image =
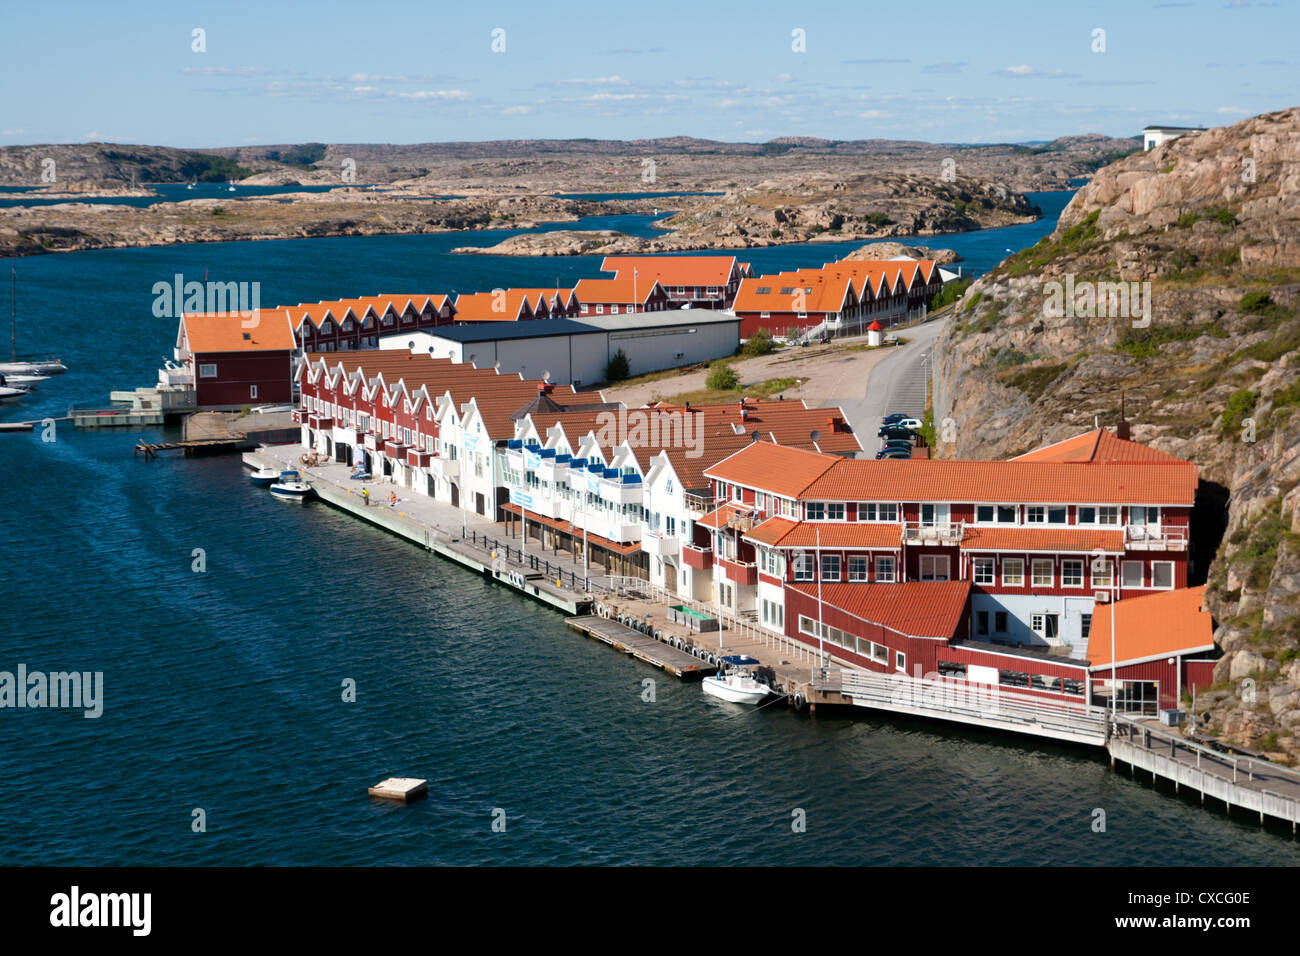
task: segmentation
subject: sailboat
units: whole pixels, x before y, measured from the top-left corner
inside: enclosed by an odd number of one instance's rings
[[[18,361],[17,357],[16,344],[16,267],[11,265],[11,360],[7,362],[0,362],[0,374],[18,376],[45,376],[65,372],[68,368],[56,358]]]

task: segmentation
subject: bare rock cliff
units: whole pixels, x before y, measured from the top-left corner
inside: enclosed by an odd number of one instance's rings
[[[1052,235],[1002,263],[968,290],[935,349],[935,422],[951,419],[946,457],[989,458],[1010,456],[1118,418],[1122,394],[1135,439],[1197,463],[1203,481],[1194,522],[1193,574],[1206,581],[1223,657],[1216,671],[1216,690],[1197,701],[1197,710],[1211,712],[1210,731],[1245,746],[1296,761],[1300,755],[1300,413],[1300,107],[1185,136],[1105,167],[1074,197]]]

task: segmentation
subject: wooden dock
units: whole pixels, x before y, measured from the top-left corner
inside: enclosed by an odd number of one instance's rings
[[[569,627],[681,679],[702,678],[716,672],[717,668],[698,657],[679,649],[672,644],[637,631],[615,620],[593,615],[566,618]]]
[[[1137,720],[1121,715],[1115,718],[1114,730],[1107,744],[1113,767],[1117,761],[1129,764],[1131,775],[1138,769],[1174,784],[1175,793],[1186,787],[1199,794],[1203,805],[1207,796],[1222,802],[1229,815],[1234,807],[1258,815],[1261,823],[1269,819],[1289,824],[1294,835],[1300,827],[1300,771],[1244,755],[1218,751],[1201,743],[1185,739],[1145,720]]]

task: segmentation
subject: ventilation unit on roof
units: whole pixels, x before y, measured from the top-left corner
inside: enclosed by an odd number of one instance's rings
[[[1094,594],[1094,600],[1098,603],[1109,603],[1110,594],[1106,591],[1096,591]]]

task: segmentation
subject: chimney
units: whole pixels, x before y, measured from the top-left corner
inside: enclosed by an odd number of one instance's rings
[[[1116,429],[1116,436],[1122,440],[1130,440],[1130,425],[1126,418],[1126,398],[1125,393],[1121,390],[1121,402],[1120,417]]]

